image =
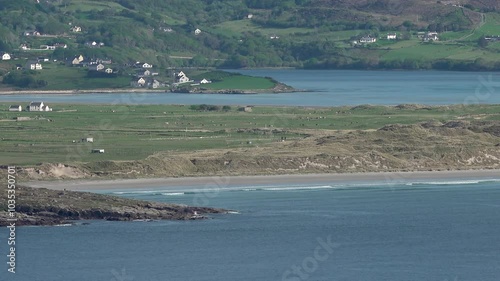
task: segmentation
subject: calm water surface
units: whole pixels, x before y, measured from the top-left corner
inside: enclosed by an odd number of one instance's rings
[[[258,76],[269,76],[299,89],[308,90],[304,93],[269,94],[249,95],[223,95],[155,93],[145,94],[103,94],[81,95],[0,95],[0,101],[23,101],[42,100],[49,103],[63,102],[74,103],[101,103],[164,104],[197,104],[260,105],[319,106],[329,106],[371,104],[393,105],[407,103],[414,103],[435,105],[446,104],[453,104],[500,103],[500,73],[494,73],[419,71],[356,71],[334,70],[269,70],[236,70],[241,73]]]
[[[278,190],[274,187],[243,187],[238,190],[209,193],[204,202],[210,205],[238,210],[240,214],[220,215],[206,221],[115,222],[92,222],[88,225],[65,227],[26,227],[18,229],[18,273],[14,276],[6,274],[6,258],[2,252],[4,266],[0,274],[1,280],[112,280],[116,281],[129,280],[216,280],[220,281],[251,280],[343,280],[362,281],[374,280],[497,281],[500,275],[500,190],[497,182],[456,182],[393,186],[381,185],[343,187],[330,185],[291,187]],[[186,204],[192,204],[201,193],[159,190],[114,192],[126,197]],[[329,252],[321,248],[319,253],[322,260],[315,259],[315,249],[328,240],[334,244]],[[304,278],[292,273],[293,266],[299,267]],[[0,232],[1,241],[6,241],[7,233],[3,228]]]

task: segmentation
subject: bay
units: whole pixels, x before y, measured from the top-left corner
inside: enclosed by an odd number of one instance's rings
[[[16,275],[6,275],[6,257],[2,253],[3,269],[0,276],[8,276],[8,280],[111,280],[115,281],[132,280],[156,281],[161,280],[354,280],[434,280],[438,281],[497,280],[500,275],[500,223],[500,192],[497,181],[443,182],[390,185],[381,182],[368,185],[356,184],[337,186],[326,183],[295,186],[243,186],[237,189],[210,193],[204,192],[204,204],[237,210],[238,214],[218,215],[204,221],[108,222],[94,221],[89,224],[67,227],[23,227],[18,229],[18,262]],[[126,197],[191,205],[199,200],[200,192],[153,190],[142,188],[135,190],[104,192]],[[6,241],[7,230],[1,229],[1,240]],[[330,251],[324,247],[325,243],[332,243]],[[303,275],[292,273],[298,267]]]
[[[34,100],[41,100],[47,103],[78,103],[133,104],[201,104],[240,105],[271,105],[294,106],[337,106],[366,104],[383,105],[393,105],[411,103],[434,105],[457,104],[500,104],[500,73],[474,72],[418,71],[358,71],[336,70],[305,70],[283,69],[257,69],[255,70],[230,70],[245,74],[257,76],[268,76],[306,92],[276,94],[270,93],[247,95],[205,94],[147,93],[89,94],[74,94],[0,95],[0,102],[28,102]]]

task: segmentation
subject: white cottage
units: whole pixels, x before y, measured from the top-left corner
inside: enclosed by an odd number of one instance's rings
[[[9,111],[14,112],[18,112],[22,111],[22,106],[20,105],[12,105],[9,107]]]
[[[52,111],[52,108],[51,108],[43,103],[44,102],[31,102],[28,106],[28,110],[31,111]]]
[[[2,60],[10,60],[11,58],[10,54],[6,53],[5,52],[2,56]]]

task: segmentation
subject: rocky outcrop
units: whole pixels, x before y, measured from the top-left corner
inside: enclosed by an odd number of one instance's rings
[[[121,221],[144,220],[182,220],[203,219],[207,218],[206,214],[226,213],[226,210],[204,207],[192,207],[184,205],[169,204],[128,199],[112,196],[84,192],[62,191],[58,191],[41,188],[17,187],[16,190],[16,199],[17,197],[15,218],[17,219],[16,225],[54,225],[72,223],[79,220],[102,220]],[[0,204],[0,226],[8,225],[9,214],[5,205]],[[4,189],[0,187],[0,191],[6,193]]]

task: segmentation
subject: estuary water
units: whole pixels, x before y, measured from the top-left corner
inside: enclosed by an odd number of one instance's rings
[[[370,281],[374,280],[479,281],[498,281],[500,274],[500,193],[498,180],[468,181],[410,183],[394,185],[383,183],[332,185],[326,183],[296,186],[245,186],[230,190],[198,191],[168,188],[128,190],[103,192],[131,198],[188,204],[199,204],[238,210],[237,214],[215,215],[211,219],[202,221],[102,222],[66,227],[22,227],[17,230],[18,263],[16,275],[7,273],[5,246],[3,242],[1,280],[45,281],[52,280],[172,281],[199,280],[233,281],[242,280],[321,280]],[[7,241],[7,229],[1,229],[0,241]]]
[[[408,103],[413,103],[434,105],[453,104],[500,104],[500,73],[429,71],[365,71],[327,70],[259,69],[257,70],[231,70],[240,73],[257,76],[268,76],[306,92],[277,94],[267,93],[255,95],[197,94],[152,93],[137,94],[133,93],[113,94],[90,94],[68,95],[55,94],[27,95],[0,95],[0,102],[27,102],[35,100],[40,100],[49,103],[97,103],[130,104],[199,104],[242,105],[273,105],[296,106],[334,106],[368,104],[381,105],[394,105]]]

